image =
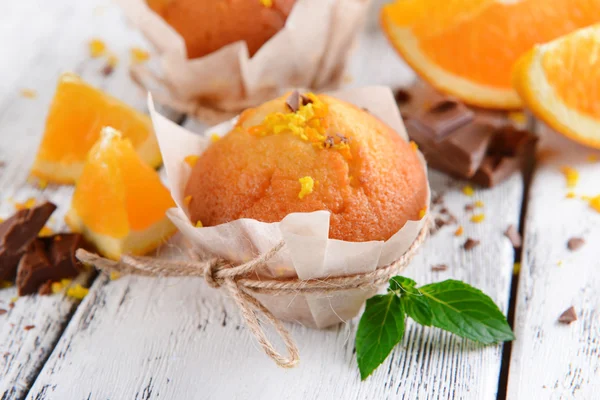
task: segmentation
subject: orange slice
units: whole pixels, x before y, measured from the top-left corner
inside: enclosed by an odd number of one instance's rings
[[[518,58],[536,44],[547,42],[579,28],[600,22],[600,2],[595,0],[398,0],[382,8],[381,21],[383,29],[391,43],[408,64],[423,78],[439,90],[453,95],[470,104],[489,108],[506,109],[519,108],[523,104],[511,84],[511,70]]]
[[[33,175],[46,180],[59,183],[74,183],[81,174],[87,153],[99,137],[102,127],[109,126],[119,130],[129,139],[140,156],[149,165],[156,168],[162,163],[158,144],[154,135],[150,118],[117,99],[106,94],[86,83],[74,74],[66,73],[59,78],[57,89],[48,114],[45,131],[32,170]]]
[[[575,32],[543,45],[536,46],[519,60],[514,71],[514,86],[527,106],[541,119],[558,132],[578,142],[600,149],[600,24],[598,24]]]
[[[71,207],[66,216],[66,222],[73,231],[82,233],[86,239],[93,243],[102,255],[116,260],[123,254],[142,254],[153,250],[175,232],[175,227],[164,214],[174,203],[168,191],[161,182],[158,173],[142,161],[135,151],[130,140],[123,137],[118,131],[107,127],[102,130],[101,138],[91,149],[74,193]]]

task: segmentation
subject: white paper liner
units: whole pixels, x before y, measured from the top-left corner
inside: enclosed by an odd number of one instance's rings
[[[250,59],[245,41],[235,42],[201,58],[188,60],[184,39],[157,14],[148,7],[145,0],[118,0],[126,15],[156,47],[161,59],[162,79],[167,85],[175,102],[196,101],[197,111],[196,116],[214,119],[223,116],[235,115],[245,108],[257,105],[281,94],[283,90],[294,87],[308,88],[315,91],[338,88],[343,78],[343,72],[356,36],[360,31],[371,0],[297,0],[283,28],[261,47],[257,53]]]
[[[149,95],[149,107],[165,166],[171,193],[178,207],[170,209],[167,214],[182,233],[198,250],[239,263],[247,261],[259,254],[268,251],[284,239],[285,245],[275,258],[271,260],[263,273],[275,277],[288,277],[297,276],[302,279],[312,279],[374,271],[378,267],[387,265],[396,260],[406,251],[415,239],[423,226],[424,220],[410,221],[387,241],[349,242],[329,238],[329,212],[293,213],[286,216],[281,222],[267,223],[251,219],[241,219],[216,226],[196,228],[188,217],[188,211],[183,201],[185,188],[191,169],[184,161],[185,157],[192,154],[199,155],[211,144],[210,135],[204,137],[190,132],[157,113]],[[322,328],[355,317],[366,299],[374,294],[375,290],[355,289],[328,295],[282,295],[276,296],[256,295],[277,318],[296,321],[308,326]],[[331,92],[332,96],[367,109],[397,132],[406,141],[406,132],[392,93],[388,87],[369,87]],[[209,129],[206,133],[224,135],[231,130],[235,123],[235,119]]]

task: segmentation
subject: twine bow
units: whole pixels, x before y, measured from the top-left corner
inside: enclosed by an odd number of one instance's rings
[[[118,262],[107,259],[82,249],[77,249],[76,256],[81,262],[93,265],[97,268],[106,272],[114,271],[125,274],[134,274],[148,276],[186,276],[203,277],[210,287],[225,288],[238,306],[249,328],[267,355],[273,359],[280,367],[289,368],[293,367],[299,362],[299,351],[289,332],[275,316],[250,293],[264,293],[272,295],[278,295],[294,293],[307,294],[323,294],[354,289],[378,288],[407,266],[428,234],[428,224],[425,223],[414,242],[400,258],[389,265],[378,268],[372,272],[362,273],[345,276],[305,280],[297,278],[287,279],[259,279],[255,273],[280,251],[285,243],[281,242],[267,252],[248,262],[235,266],[226,260],[218,258],[200,261],[195,253],[191,255],[192,260],[171,260],[137,256],[122,256]],[[261,313],[272,325],[285,344],[288,353],[287,357],[278,352],[268,338],[258,319]]]

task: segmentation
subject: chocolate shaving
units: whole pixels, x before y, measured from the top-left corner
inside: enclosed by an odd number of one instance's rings
[[[522,239],[520,234],[514,225],[510,225],[504,233],[504,234],[510,241],[513,247],[513,248],[518,249],[522,246]]]
[[[36,327],[34,326],[36,325],[26,325],[23,329],[26,331],[28,331]]]
[[[305,105],[312,104],[313,102],[313,100],[308,97],[304,95],[300,95],[300,98],[302,106],[307,106]]]
[[[403,104],[408,103],[411,99],[412,98],[411,94],[407,91],[403,89],[397,89],[394,94],[395,99],[398,104]]]
[[[468,238],[464,244],[463,247],[465,250],[470,250],[476,247],[481,243],[479,242],[481,241],[470,238]]]
[[[0,315],[3,315],[7,313],[8,311],[5,309],[0,309]]]
[[[300,95],[298,91],[294,90],[289,96],[286,100],[286,104],[289,109],[293,112],[297,112],[299,110],[300,106]]]
[[[577,314],[573,306],[572,306],[566,310],[559,316],[558,321],[559,323],[566,324],[570,324],[578,319]]]
[[[582,247],[585,243],[585,241],[583,238],[575,237],[568,240],[567,245],[568,249],[572,251],[576,251]]]
[[[436,264],[438,265],[433,265],[431,268],[432,271],[436,272],[440,272],[448,270],[448,266],[445,264]]]

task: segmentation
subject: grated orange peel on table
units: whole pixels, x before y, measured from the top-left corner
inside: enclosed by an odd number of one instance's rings
[[[527,106],[533,113],[556,131],[577,142],[596,148],[600,147],[600,23],[564,36],[548,43],[536,46],[522,57],[514,67],[513,84]]]
[[[76,182],[82,172],[87,153],[100,136],[101,129],[105,126],[110,126],[121,131],[124,137],[128,138],[144,162],[155,168],[163,162],[150,118],[119,100],[86,83],[76,75],[66,72],[59,79],[55,95],[49,110],[45,130],[31,173],[38,178],[57,183],[71,184]]]
[[[547,42],[579,28],[599,22],[600,6],[599,1],[581,0],[418,0],[397,0],[382,7],[381,22],[383,29],[389,40],[400,55],[421,77],[439,90],[453,95],[470,104],[483,107],[499,109],[513,109],[522,107],[523,103],[511,83],[511,73],[513,66],[520,56],[537,44]]]
[[[155,249],[173,234],[176,229],[166,216],[166,212],[174,203],[167,188],[161,183],[158,173],[145,163],[135,151],[131,141],[112,128],[107,127],[102,130],[101,137],[90,151],[74,193],[71,206],[65,219],[69,227],[75,232],[82,233],[86,239],[94,245],[100,254],[111,259],[119,259],[122,254],[140,255]]]

